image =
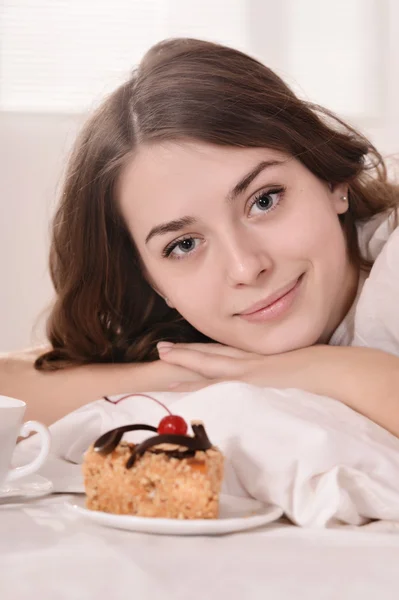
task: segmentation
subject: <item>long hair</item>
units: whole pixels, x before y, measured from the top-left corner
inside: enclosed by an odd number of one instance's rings
[[[398,205],[398,188],[388,181],[385,164],[380,154],[366,138],[325,109],[299,99],[275,73],[256,60],[236,50],[209,42],[190,39],[165,40],[151,48],[128,80],[109,96],[87,122],[78,138],[69,162],[59,206],[54,219],[50,259],[50,271],[56,294],[55,302],[48,320],[48,336],[53,349],[36,359],[35,368],[47,370],[93,362],[129,362],[150,361],[157,358],[156,343],[161,340],[180,341],[209,341],[158,296],[145,279],[137,251],[118,208],[117,189],[121,172],[141,144],[170,140],[189,139],[224,146],[270,148],[294,156],[318,178],[332,184],[347,182],[349,187],[349,211],[341,218],[351,259],[361,263],[356,234],[356,223]]]

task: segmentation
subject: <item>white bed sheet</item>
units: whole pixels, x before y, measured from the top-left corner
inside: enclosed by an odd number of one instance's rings
[[[147,535],[109,529],[83,521],[62,506],[66,496],[60,495],[18,505],[6,503],[0,506],[0,595],[3,600],[25,600],[30,597],[46,600],[123,600],[130,598],[141,600],[243,600],[333,600],[373,600],[377,599],[394,600],[398,597],[399,573],[399,535],[393,533],[398,525],[384,524],[385,532],[375,531],[371,525],[355,529],[304,529],[281,523],[275,523],[260,530],[227,536],[186,538]]]

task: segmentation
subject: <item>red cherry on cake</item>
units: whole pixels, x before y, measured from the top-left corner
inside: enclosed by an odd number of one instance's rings
[[[184,419],[177,415],[168,415],[163,418],[160,422],[157,430],[159,435],[164,434],[186,435],[187,431],[187,425]]]
[[[130,397],[139,396],[145,397],[152,400],[164,408],[169,414],[161,420],[158,426],[157,431],[159,435],[163,434],[186,435],[188,427],[184,419],[177,415],[173,415],[167,406],[158,400],[147,394],[138,393],[136,394],[129,394],[125,395],[117,400],[118,401],[113,402],[106,396],[102,397],[107,401],[116,404]]]

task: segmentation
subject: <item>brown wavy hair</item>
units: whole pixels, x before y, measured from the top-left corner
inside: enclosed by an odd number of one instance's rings
[[[117,199],[117,186],[122,171],[140,145],[167,140],[188,139],[225,146],[245,147],[267,147],[296,157],[317,177],[331,184],[347,182],[349,186],[349,210],[342,218],[350,255],[354,261],[360,262],[355,223],[398,205],[398,188],[388,181],[385,164],[380,154],[366,138],[325,109],[298,98],[276,74],[256,60],[234,49],[203,41],[190,39],[165,40],[151,48],[128,80],[111,94],[87,122],[78,138],[69,162],[60,203],[54,219],[49,268],[57,296],[48,321],[48,336],[53,349],[38,358],[35,364],[37,369],[47,370],[93,362],[129,362],[150,361],[157,358],[156,343],[161,340],[180,341],[209,341],[158,296],[145,279],[134,243],[121,216]]]

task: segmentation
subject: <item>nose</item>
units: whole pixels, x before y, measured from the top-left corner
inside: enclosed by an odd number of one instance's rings
[[[225,274],[228,284],[234,287],[256,284],[263,273],[264,274],[272,268],[272,260],[264,245],[266,244],[261,244],[258,237],[247,231],[239,231],[231,234],[223,240],[223,254]]]

